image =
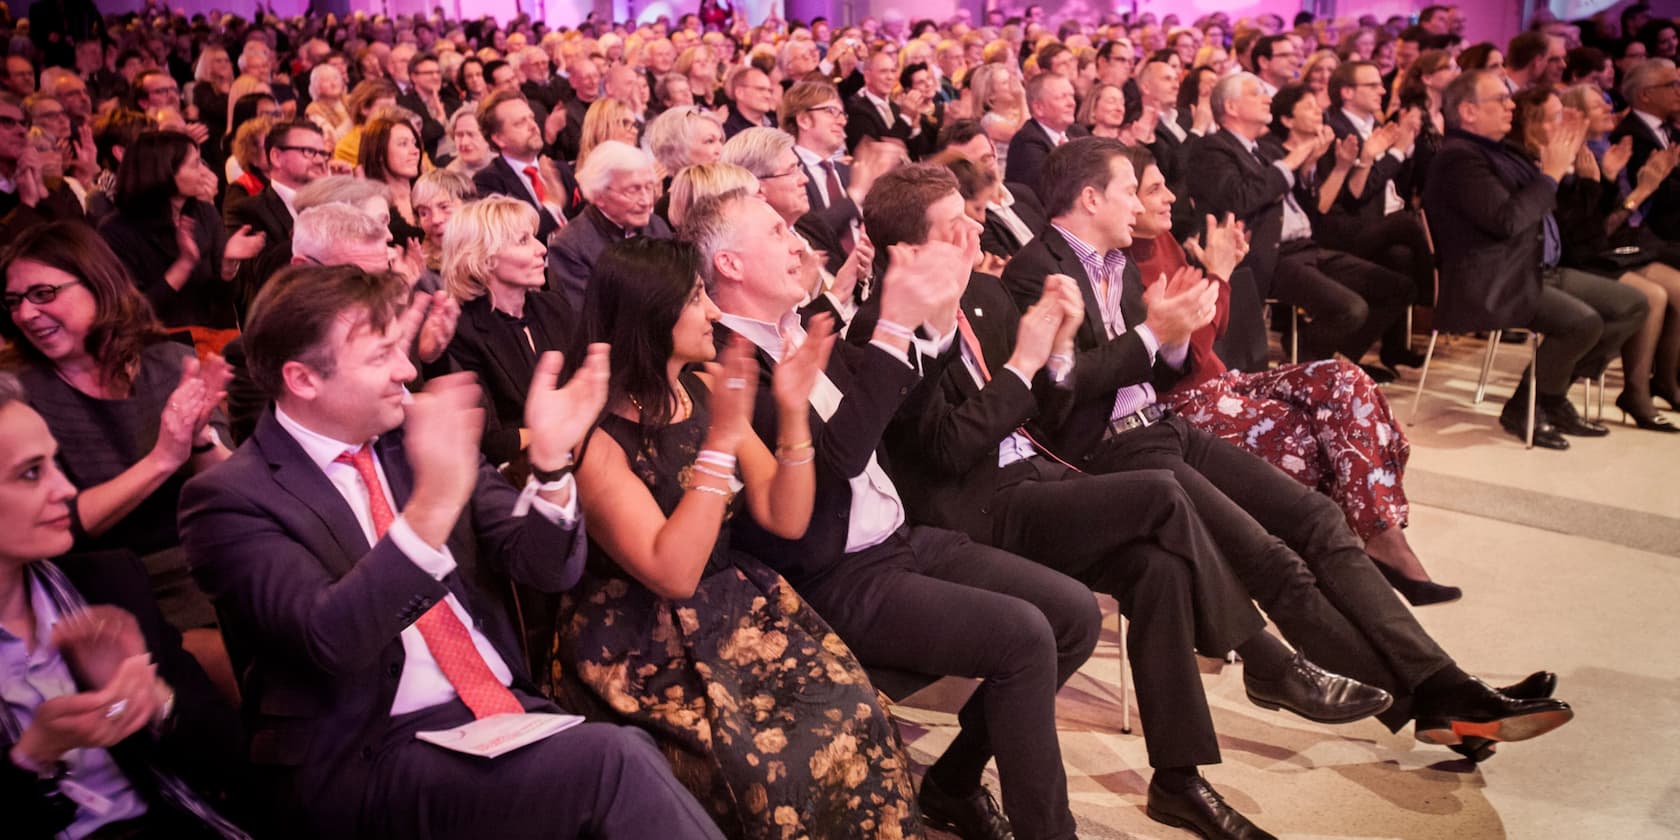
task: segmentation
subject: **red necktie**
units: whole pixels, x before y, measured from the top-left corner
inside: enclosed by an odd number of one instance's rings
[[[822,161],[822,166],[825,171],[827,197],[829,206],[832,206],[843,197],[844,191],[837,173],[837,168],[831,160]]]
[[[416,625],[439,668],[475,717],[480,719],[496,714],[524,712],[523,708],[508,688],[500,683],[476,648],[466,627],[445,600],[440,600],[416,621]],[[354,466],[367,491],[376,537],[383,537],[395,518],[379,479],[370,445],[341,454],[334,461]]]
[[[539,170],[535,165],[524,167],[523,172],[531,182],[533,192],[539,204],[546,204],[546,199],[545,190]]]
[[[984,382],[989,382],[991,378],[978,338],[966,316],[959,307],[957,315],[957,325],[960,337],[972,356]],[[1081,472],[1078,468],[1064,461],[1043,445],[1023,425],[1016,428],[1015,433],[1025,438],[1041,453],[1072,471]]]

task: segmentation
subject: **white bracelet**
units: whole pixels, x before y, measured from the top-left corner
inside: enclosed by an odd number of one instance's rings
[[[877,327],[885,331],[891,335],[909,341],[913,341],[915,334],[913,329],[889,320],[883,319],[877,320]]]

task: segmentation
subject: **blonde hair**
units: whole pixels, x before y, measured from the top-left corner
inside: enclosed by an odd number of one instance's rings
[[[600,144],[611,139],[610,132],[617,121],[623,119],[634,119],[634,115],[627,104],[611,97],[602,97],[590,105],[586,113],[581,129],[581,136],[576,164],[581,166],[592,150]]]
[[[749,170],[737,165],[719,162],[712,164],[699,164],[686,167],[679,171],[673,179],[670,189],[670,200],[667,215],[668,220],[674,228],[680,228],[688,211],[699,201],[735,190],[744,190],[750,194],[759,191],[759,181]]]
[[[277,121],[270,117],[258,117],[248,120],[240,126],[231,144],[231,153],[244,172],[264,172],[268,168],[264,152],[269,134]]]
[[[487,278],[493,274],[498,255],[512,246],[524,233],[537,231],[538,217],[534,208],[524,201],[503,196],[491,196],[464,205],[451,217],[444,230],[442,246],[444,258],[441,272],[445,287],[452,296],[463,302],[481,297],[488,292]]]
[[[981,114],[994,110],[991,99],[1003,94],[1006,89],[1014,87],[1011,83],[1015,73],[1006,65],[987,63],[973,70],[970,86],[976,107]],[[1012,119],[1023,119],[1027,111],[1024,91],[1014,102],[1000,103],[999,112]]]
[[[722,129],[722,121],[712,112],[698,106],[679,106],[666,110],[647,124],[643,139],[643,147],[653,154],[657,162],[667,172],[674,172],[690,164],[690,154],[695,144],[696,132],[695,121],[709,121]]]

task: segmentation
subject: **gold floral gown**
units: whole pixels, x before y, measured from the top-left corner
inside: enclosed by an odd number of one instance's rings
[[[685,783],[706,806],[726,835],[738,838],[893,838],[922,836],[907,762],[895,728],[860,664],[842,641],[778,574],[746,553],[730,549],[726,522],[693,597],[679,601],[661,598],[643,586],[592,544],[588,572],[561,601],[549,678],[552,692],[565,705],[638,726],[653,734]],[[642,426],[612,414],[601,425],[626,452],[633,468],[668,517],[683,494],[678,474],[694,460],[708,427],[704,387],[685,377],[694,399],[694,416],[643,436]]]

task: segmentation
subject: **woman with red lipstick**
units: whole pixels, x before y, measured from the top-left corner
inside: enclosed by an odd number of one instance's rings
[[[216,618],[208,602],[190,581],[179,552],[175,510],[180,487],[191,474],[227,458],[225,421],[219,408],[229,376],[227,365],[214,354],[201,364],[190,346],[169,341],[119,259],[96,233],[77,222],[60,222],[29,229],[0,255],[7,318],[0,319],[0,336],[9,342],[0,363],[16,371],[29,393],[29,404],[44,417],[63,450],[59,463],[80,494],[70,506],[77,551],[128,549],[146,558],[164,613],[181,629],[213,626]]]
[[[10,837],[66,836],[159,837],[244,837],[239,831],[208,808],[212,801],[193,789],[192,781],[230,788],[237,779],[241,737],[235,713],[223,703],[150,600],[144,575],[132,557],[105,555],[50,562],[71,548],[75,487],[56,465],[63,455],[42,417],[29,407],[17,377],[0,372],[0,530],[7,538],[0,542],[0,673],[6,674],[0,712],[0,788],[5,791],[5,821]]]
[[[730,543],[730,520],[744,508],[781,537],[803,535],[811,515],[816,483],[808,403],[833,345],[832,325],[820,316],[800,346],[785,355],[772,374],[780,440],[760,442],[751,425],[759,372],[754,350],[743,341],[718,353],[712,329],[720,314],[701,283],[699,252],[690,244],[641,238],[611,245],[600,257],[586,295],[578,343],[610,341],[613,351],[607,409],[579,459],[576,485],[592,543],[588,572],[563,599],[555,639],[555,691],[648,730],[728,837],[916,838],[921,832],[906,762],[890,718],[881,710],[863,669],[843,642],[776,572]]]

